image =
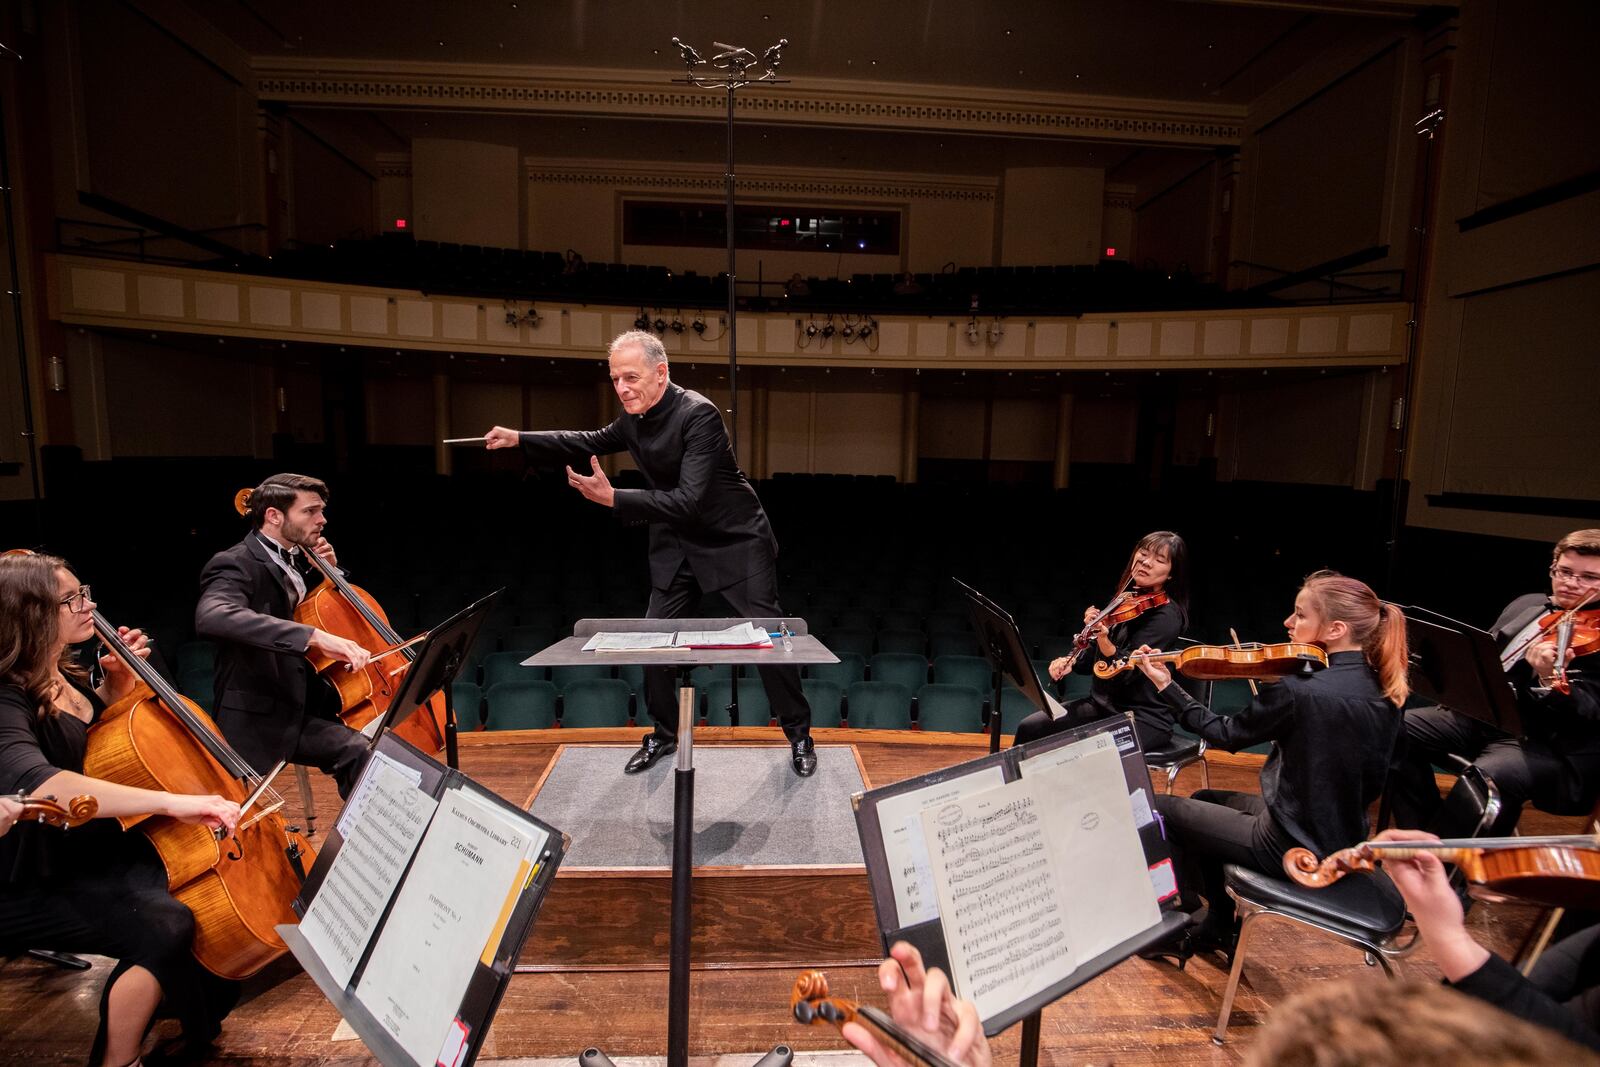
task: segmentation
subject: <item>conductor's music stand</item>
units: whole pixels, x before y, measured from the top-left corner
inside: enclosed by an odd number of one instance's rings
[[[427,633],[385,713],[372,733],[369,747],[375,748],[381,736],[401,723],[442,689],[445,697],[445,740],[447,763],[453,769],[458,768],[457,722],[453,706],[452,683],[468,661],[467,657],[493,604],[505,590],[501,589],[489,594],[434,627]]]

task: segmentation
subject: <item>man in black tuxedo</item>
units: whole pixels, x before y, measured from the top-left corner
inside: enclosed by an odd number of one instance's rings
[[[308,651],[322,653],[358,670],[367,664],[369,652],[345,638],[293,621],[294,610],[318,576],[305,561],[304,552],[313,551],[336,566],[336,554],[322,534],[328,489],[322,481],[293,473],[271,476],[252,493],[247,514],[253,526],[240,543],[213,556],[202,572],[195,627],[199,636],[219,643],[216,664],[214,717],[226,740],[260,772],[267,772],[280,760],[314,766],[334,776],[342,798],[354,785],[367,752],[365,739],[338,720],[338,699],[331,687],[313,677]]]
[[[1575,658],[1569,650],[1566,656],[1569,694],[1550,688],[1556,672],[1554,635],[1539,635],[1539,619],[1550,611],[1600,604],[1600,528],[1571,532],[1555,545],[1551,570],[1552,593],[1520,596],[1504,609],[1492,630],[1527,733],[1517,738],[1439,705],[1412,709],[1405,714],[1404,763],[1395,772],[1393,795],[1396,824],[1410,828],[1427,828],[1441,801],[1433,777],[1433,764],[1450,767],[1454,755],[1474,762],[1498,786],[1503,806],[1490,834],[1506,835],[1516,826],[1524,801],[1554,814],[1588,814],[1600,796],[1600,653]]]
[[[602,430],[523,432],[496,426],[484,436],[488,449],[520,446],[531,462],[566,463],[569,483],[590,500],[613,509],[620,522],[649,524],[650,618],[683,618],[704,593],[719,592],[739,615],[750,617],[781,617],[776,588],[777,543],[758,497],[738,466],[718,409],[707,398],[670,382],[665,348],[653,333],[632,330],[617,337],[609,347],[610,378],[626,413]],[[815,772],[816,758],[810,735],[810,712],[796,667],[760,667],[769,701],[791,743],[792,767],[803,778]],[[655,726],[624,769],[636,774],[676,749],[677,708],[672,667],[646,668],[646,704]],[[648,489],[614,489],[601,469],[597,457],[626,450],[648,482]]]

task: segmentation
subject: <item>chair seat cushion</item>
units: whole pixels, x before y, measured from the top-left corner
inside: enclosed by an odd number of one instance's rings
[[[1144,751],[1144,759],[1147,764],[1166,766],[1199,758],[1202,751],[1202,743],[1200,739],[1174,735],[1157,747],[1149,748]]]
[[[1286,876],[1274,876],[1231,863],[1224,868],[1226,885],[1237,897],[1328,929],[1335,933],[1374,943],[1393,937],[1403,928],[1406,912],[1403,898],[1388,877],[1380,872],[1355,872],[1324,888],[1309,888],[1290,881]]]

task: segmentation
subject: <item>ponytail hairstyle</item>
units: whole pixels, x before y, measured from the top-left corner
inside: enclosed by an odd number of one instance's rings
[[[1321,570],[1307,577],[1301,589],[1311,597],[1323,621],[1343,621],[1349,626],[1353,640],[1359,643],[1367,662],[1377,674],[1386,698],[1398,708],[1404,703],[1409,694],[1409,656],[1404,615],[1396,605],[1380,601],[1371,588],[1362,582],[1330,570]]]
[[[55,705],[55,684],[50,675],[56,667],[65,675],[83,681],[87,674],[68,648],[62,648],[58,662],[50,657],[61,635],[58,573],[69,568],[61,558],[36,553],[0,555],[0,683],[20,688],[28,695],[40,717],[53,712]]]
[[[1119,594],[1128,588],[1137,559],[1142,553],[1166,555],[1170,570],[1162,589],[1171,604],[1176,606],[1180,620],[1180,631],[1187,630],[1189,622],[1189,580],[1186,542],[1178,533],[1163,530],[1150,533],[1139,540],[1132,550],[1120,578],[1117,590]]]

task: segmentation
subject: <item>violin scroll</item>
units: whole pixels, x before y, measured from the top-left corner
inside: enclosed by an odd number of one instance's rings
[[[35,796],[19,795],[5,798],[20,804],[23,809],[18,821],[33,820],[58,828],[74,828],[94,818],[98,812],[98,800],[92,796],[82,795],[72,798],[67,805],[59,804],[54,796]]]
[[[856,1014],[855,1004],[831,997],[826,975],[816,970],[807,970],[797,976],[791,997],[791,1007],[795,1020],[804,1025],[811,1025],[823,1022],[838,1026],[853,1019]]]
[[[1283,866],[1286,873],[1297,884],[1311,888],[1322,888],[1340,880],[1344,875],[1353,871],[1370,871],[1376,869],[1372,853],[1362,845],[1338,851],[1320,861],[1310,850],[1298,847],[1289,849],[1284,855]]]

